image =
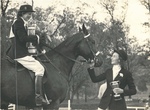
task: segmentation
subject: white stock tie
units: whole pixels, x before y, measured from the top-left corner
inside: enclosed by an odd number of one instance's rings
[[[121,69],[120,65],[114,65],[112,69],[113,71],[113,81],[115,79]]]

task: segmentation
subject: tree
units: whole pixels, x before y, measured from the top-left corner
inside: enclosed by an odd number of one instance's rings
[[[150,0],[140,0],[141,4],[145,6],[145,8],[149,10],[149,15],[150,13]]]
[[[129,51],[128,50],[130,57],[128,57],[130,62],[129,61],[130,71],[131,72],[134,78],[135,84],[138,88],[139,91],[143,91],[142,92],[147,90],[147,87],[146,86],[150,84],[149,77],[150,79],[150,74],[149,76],[150,70],[150,60],[149,62],[145,56],[148,54],[146,53],[149,53],[150,48],[149,44],[149,40],[145,40],[147,41],[145,44],[141,45],[139,45],[136,38],[134,36],[132,39],[131,37],[128,41],[129,46],[130,44]]]
[[[141,3],[144,7],[145,5],[145,7],[149,12],[148,14],[150,15],[150,4],[150,0],[140,0]],[[150,26],[150,20],[148,23],[147,21],[142,24],[146,27],[144,28],[148,28],[148,32],[149,32]]]
[[[138,84],[137,88],[138,86],[138,90],[140,90],[142,92],[149,90],[148,89],[146,86],[146,81],[145,83],[144,79],[140,79],[142,80],[139,80]]]
[[[108,23],[109,25],[107,26],[107,30],[108,29],[110,33],[109,35],[111,38],[110,37],[112,44],[113,42],[112,48],[114,48],[118,49],[118,48],[120,45],[120,43],[122,47],[123,46],[125,49],[126,47],[126,33],[128,33],[127,26],[125,26],[125,20],[126,10],[128,5],[127,2],[124,3],[122,7],[123,11],[120,18],[117,17],[117,14],[115,14],[117,5],[117,0],[106,0],[108,1],[103,0],[101,2],[100,0],[100,5],[103,7],[110,17],[110,21],[106,21],[108,22],[112,22],[110,23],[112,24]],[[124,31],[126,30],[127,32]],[[122,42],[123,44],[121,44]]]
[[[1,0],[1,8],[2,16],[4,16],[5,18],[6,11],[10,2],[10,0]]]

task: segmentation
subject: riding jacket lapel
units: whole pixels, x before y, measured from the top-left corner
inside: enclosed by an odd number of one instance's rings
[[[111,68],[109,75],[109,78],[111,78],[107,81],[112,82],[113,80],[113,72]]]
[[[25,30],[27,31],[28,26],[28,22],[26,21],[21,17],[19,18],[23,21]]]

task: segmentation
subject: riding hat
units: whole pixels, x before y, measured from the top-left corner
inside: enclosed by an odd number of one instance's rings
[[[123,50],[114,50],[114,52],[118,53],[121,58],[125,61],[127,60],[127,53]]]
[[[32,7],[31,5],[21,5],[19,11],[20,12],[35,12]]]

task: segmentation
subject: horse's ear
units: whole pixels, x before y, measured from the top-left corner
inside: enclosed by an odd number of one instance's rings
[[[79,32],[82,32],[82,30],[80,26],[79,28]]]
[[[84,24],[82,25],[82,29],[85,35],[88,35],[88,32]]]

